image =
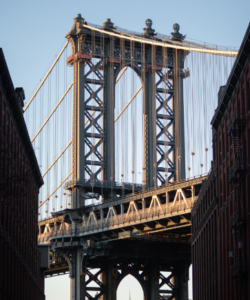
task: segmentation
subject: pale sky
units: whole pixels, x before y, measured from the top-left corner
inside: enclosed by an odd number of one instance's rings
[[[244,0],[233,1],[229,0],[213,0],[207,1],[193,0],[187,1],[182,0],[176,1],[163,0],[158,1],[140,0],[135,1],[129,0],[123,2],[115,0],[97,1],[76,0],[78,1],[50,0],[36,1],[22,0],[6,1],[0,0],[0,45],[3,49],[14,85],[23,87],[28,100],[46,73],[65,42],[65,35],[71,28],[73,24],[73,18],[79,13],[89,22],[101,25],[107,18],[111,18],[112,22],[119,27],[141,32],[147,18],[151,18],[153,22],[153,27],[157,32],[169,35],[172,31],[172,27],[175,22],[180,24],[180,32],[190,38],[200,41],[211,43],[223,46],[234,46],[239,47],[241,43],[250,19],[250,0]],[[45,280],[46,300],[53,300],[58,299],[63,300],[69,300],[69,279],[66,275]],[[130,288],[132,300],[142,300],[142,292],[138,283],[130,277],[124,279],[118,290],[118,300],[128,299]]]

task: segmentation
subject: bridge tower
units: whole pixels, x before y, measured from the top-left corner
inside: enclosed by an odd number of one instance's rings
[[[105,182],[106,188],[103,192],[104,198],[110,198],[116,189],[115,176],[115,151],[114,118],[115,94],[115,82],[120,71],[127,66],[132,67],[141,79],[143,87],[144,101],[144,123],[145,127],[144,134],[144,181],[147,187],[162,185],[167,181],[185,179],[184,113],[183,102],[183,79],[186,75],[183,71],[185,55],[184,51],[153,45],[143,42],[157,40],[150,18],[146,22],[146,27],[140,41],[119,34],[109,18],[103,25],[102,30],[88,26],[85,20],[78,14],[74,21],[72,29],[66,36],[72,47],[72,54],[66,61],[73,66],[74,91],[73,96],[73,137],[72,180],[66,187],[72,191],[72,208],[78,208],[84,206],[84,202],[86,190],[83,184],[90,182],[95,185],[95,190]],[[179,32],[179,25],[175,23],[172,40],[181,42],[184,38]],[[162,167],[162,162],[166,162],[167,168]],[[90,166],[95,166],[95,172],[91,171]],[[95,138],[97,142],[93,144],[91,137]],[[95,134],[91,133],[91,128],[94,128]],[[169,120],[165,126],[163,120]],[[168,151],[164,150],[164,146],[168,146]]]

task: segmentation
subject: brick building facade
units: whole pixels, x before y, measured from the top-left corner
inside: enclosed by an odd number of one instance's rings
[[[22,109],[24,97],[24,92],[22,88],[14,89],[2,49],[0,47],[0,299],[36,300],[40,300],[44,299],[44,277],[40,267],[40,254],[38,250],[37,240],[38,204],[38,191],[43,182],[37,162],[24,120]]]
[[[193,271],[193,300],[207,299],[234,300],[250,299],[250,170],[250,24],[244,38],[234,65],[226,85],[220,88],[218,96],[218,105],[211,123],[213,132],[213,154],[212,171],[201,192],[192,212],[192,236],[191,240]]]

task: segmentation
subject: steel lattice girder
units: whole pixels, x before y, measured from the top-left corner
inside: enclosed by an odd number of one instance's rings
[[[87,120],[85,122],[85,143],[89,151],[85,152],[85,170],[89,176],[91,180],[98,180],[98,175],[103,169],[104,165],[104,161],[103,156],[98,149],[103,146],[104,138],[104,132],[103,123],[101,119],[104,115],[104,107],[103,102],[98,95],[103,89],[104,82],[103,77],[101,73],[98,68],[102,62],[100,59],[95,65],[91,60],[87,62],[86,66],[89,66],[89,71],[85,75],[85,82],[84,89],[88,92],[89,96],[85,101],[85,109],[84,113]],[[91,85],[98,85],[98,89],[94,91]],[[89,77],[93,74],[100,79],[98,80]],[[93,172],[89,166],[95,166],[95,171]],[[93,153],[95,157],[95,161],[91,156]],[[92,101],[96,103],[94,105],[89,103]],[[93,144],[93,140],[97,140],[98,141]]]
[[[175,139],[173,134],[174,118],[174,113],[168,104],[171,100],[173,108],[174,94],[172,80],[168,79],[168,74],[164,74],[160,71],[156,72],[159,77],[159,80],[156,84],[156,99],[158,102],[157,112],[156,117],[157,117],[156,122],[157,126],[160,131],[156,136],[157,142],[157,152],[160,156],[157,162],[157,177],[163,185],[167,179],[169,180],[175,176],[175,167],[170,157],[174,156],[175,144]],[[168,166],[165,168],[161,167],[161,164],[165,161]],[[166,89],[158,88],[162,82],[166,87]],[[160,95],[165,92],[166,100]],[[167,125],[163,124],[162,120],[167,120]],[[167,175],[167,178],[164,178],[163,173]],[[167,150],[166,150],[164,146],[169,146]],[[163,112],[161,114],[157,113],[161,111]]]

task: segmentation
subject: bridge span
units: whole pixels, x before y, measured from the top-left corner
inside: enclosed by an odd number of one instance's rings
[[[71,288],[75,288],[75,292],[80,294],[89,299],[116,299],[116,289],[123,278],[130,273],[140,282],[146,299],[183,299],[187,299],[188,270],[191,261],[189,239],[191,235],[191,211],[203,182],[208,176],[200,176],[200,177],[138,192],[120,198],[108,199],[103,203],[81,207],[76,209],[67,209],[52,213],[53,217],[39,222],[39,229],[38,240],[40,244],[50,244],[51,253],[50,258],[51,269],[45,272],[47,277],[68,273],[72,281]],[[164,272],[168,272],[167,278]]]

